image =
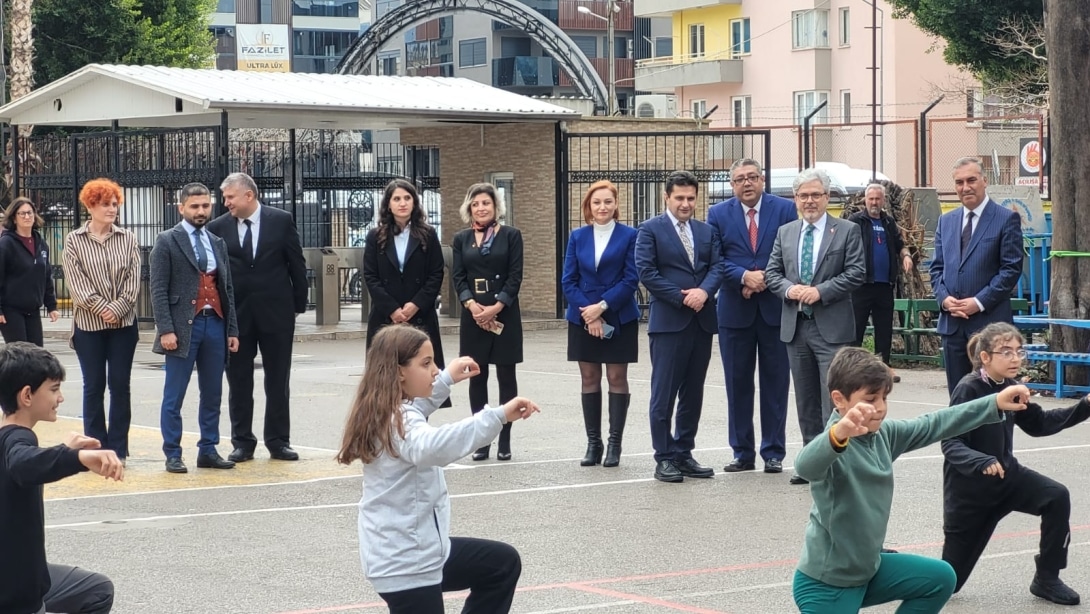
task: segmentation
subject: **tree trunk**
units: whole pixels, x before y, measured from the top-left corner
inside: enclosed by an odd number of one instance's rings
[[[10,88],[11,100],[15,100],[30,93],[33,86],[33,50],[32,27],[32,12],[33,0],[11,0],[10,17],[11,50],[10,63]],[[28,136],[32,127],[28,126],[20,126],[20,135]]]
[[[1053,250],[1090,252],[1090,173],[1086,173],[1086,162],[1090,157],[1090,115],[1086,111],[1085,84],[1090,82],[1090,3],[1085,0],[1046,0],[1045,19],[1049,57],[1051,140],[1051,181]],[[1090,313],[1090,258],[1067,257],[1052,259],[1049,313],[1052,317],[1086,319]],[[1090,331],[1055,325],[1051,332],[1052,350],[1087,352]]]

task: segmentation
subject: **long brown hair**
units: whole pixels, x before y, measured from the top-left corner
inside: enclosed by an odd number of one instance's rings
[[[386,187],[380,204],[379,219],[376,232],[379,248],[384,250],[389,240],[397,234],[397,227],[390,206],[394,192],[398,189],[402,189],[409,193],[413,202],[413,206],[407,231],[419,242],[422,250],[426,252],[428,245],[428,233],[433,229],[428,223],[419,194],[415,186],[407,180],[398,178],[391,181]]]
[[[1011,341],[1017,341],[1020,346],[1024,343],[1023,337],[1020,331],[1010,323],[1002,322],[992,322],[970,337],[967,343],[967,351],[974,369],[981,369],[984,365],[980,356],[981,352],[991,352],[998,342]]]
[[[427,334],[407,324],[387,326],[376,334],[366,355],[365,368],[345,427],[341,448],[336,458],[339,463],[347,465],[358,459],[365,464],[372,462],[384,453],[396,458],[398,453],[393,436],[395,428],[398,438],[405,438],[404,425],[400,407],[404,397],[400,383],[398,367],[405,366],[416,357],[424,343],[429,340]]]
[[[33,213],[34,222],[32,230],[36,230],[41,229],[44,225],[44,221],[40,216],[36,206],[33,201],[25,197],[19,197],[14,199],[5,211],[2,226],[8,230],[15,231],[16,227],[16,215],[19,209],[24,205],[30,205]]]

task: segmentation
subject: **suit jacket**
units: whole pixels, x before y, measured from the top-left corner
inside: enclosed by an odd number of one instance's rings
[[[453,256],[452,277],[459,302],[473,299],[484,307],[500,302],[505,305],[496,318],[505,326],[499,337],[476,326],[469,310],[463,309],[460,318],[460,355],[472,356],[478,363],[505,365],[521,363],[523,359],[523,329],[518,295],[523,281],[524,261],[524,245],[521,231],[511,226],[499,225],[496,231],[488,255],[483,255],[475,245],[475,233],[471,227],[457,232],[451,242]]]
[[[562,286],[567,302],[566,319],[573,324],[582,325],[583,320],[579,309],[605,300],[609,307],[602,318],[615,327],[638,319],[640,314],[635,295],[639,280],[635,259],[635,248],[638,232],[635,228],[617,223],[608,241],[597,266],[595,266],[595,240],[593,223],[574,230],[570,235],[565,257],[562,280]]]
[[[721,251],[718,234],[706,223],[691,218],[689,222],[694,241],[694,263],[690,263],[676,228],[668,215],[663,213],[644,222],[639,228],[635,252],[635,259],[640,280],[650,294],[650,309],[648,333],[666,333],[683,331],[695,317],[705,332],[715,334],[718,329],[715,307],[715,294],[721,285],[723,272]],[[708,294],[708,299],[701,311],[697,312],[684,305],[681,291],[699,287]]]
[[[388,236],[385,248],[380,250],[378,238],[378,229],[372,229],[366,237],[363,264],[363,275],[371,300],[367,332],[367,344],[369,348],[374,335],[383,327],[392,323],[390,315],[410,301],[420,310],[409,323],[425,330],[432,341],[435,361],[438,366],[445,365],[442,353],[438,316],[436,310],[436,299],[441,289],[445,274],[445,264],[439,239],[434,229],[427,228],[425,246],[410,233],[403,270],[399,265],[394,238]]]
[[[967,332],[975,332],[991,322],[1013,322],[1009,299],[1022,273],[1023,261],[1023,243],[1020,215],[989,199],[979,219],[965,254],[961,254],[960,239],[966,210],[963,206],[941,216],[935,231],[935,250],[929,270],[931,283],[936,299],[940,305],[949,296],[959,299],[975,297],[985,309],[967,319],[951,317],[945,310],[940,312],[937,329],[940,334],[954,334],[964,327]]]
[[[766,270],[778,228],[798,218],[797,209],[793,201],[770,194],[763,194],[758,222],[758,243],[756,253],[752,248],[749,238],[747,208],[735,197],[711,207],[708,216],[708,224],[712,226],[720,239],[724,268],[723,282],[717,301],[719,326],[725,328],[747,328],[753,325],[758,315],[770,326],[780,326],[782,301],[768,289],[748,299],[742,296],[742,275],[747,271]]]
[[[185,358],[190,348],[193,319],[198,308],[196,301],[198,294],[200,275],[191,236],[180,222],[173,228],[158,235],[150,256],[150,276],[149,285],[157,333],[153,342],[153,352]],[[234,299],[234,286],[225,243],[221,238],[209,233],[209,238],[217,265],[217,288],[226,328],[226,337],[235,337],[239,335]],[[160,336],[173,332],[177,337],[178,344],[176,350],[168,351],[161,347]]]
[[[260,209],[260,229],[257,239],[256,253],[252,263],[244,256],[238,233],[237,220],[227,212],[209,223],[206,228],[226,242],[235,288],[235,299],[240,335],[247,335],[262,331],[270,332],[293,326],[295,315],[306,311],[309,288],[300,240],[292,215],[285,211],[262,205]]]
[[[814,319],[821,337],[828,343],[848,343],[854,341],[856,333],[851,293],[863,283],[866,270],[861,236],[858,224],[826,215],[826,228],[820,245],[811,285],[817,288],[821,298],[812,306]],[[800,303],[785,297],[791,285],[802,284],[798,255],[804,220],[799,219],[779,228],[766,271],[766,283],[769,289],[783,301],[781,321],[781,341],[790,342],[794,339]]]

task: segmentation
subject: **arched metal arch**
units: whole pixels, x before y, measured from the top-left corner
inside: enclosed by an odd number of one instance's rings
[[[565,32],[552,22],[516,0],[415,0],[406,3],[384,16],[371,26],[345,54],[337,68],[338,74],[369,74],[371,62],[382,46],[417,22],[442,14],[464,12],[482,13],[512,25],[526,33],[549,53],[571,77],[574,84],[581,94],[592,99],[597,110],[607,109],[607,88],[585,55]]]

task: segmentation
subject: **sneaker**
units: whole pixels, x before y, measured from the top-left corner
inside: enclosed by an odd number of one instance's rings
[[[1081,601],[1078,593],[1066,585],[1057,575],[1045,574],[1038,572],[1034,577],[1030,586],[1030,592],[1034,595],[1045,600],[1061,605],[1078,605]]]

